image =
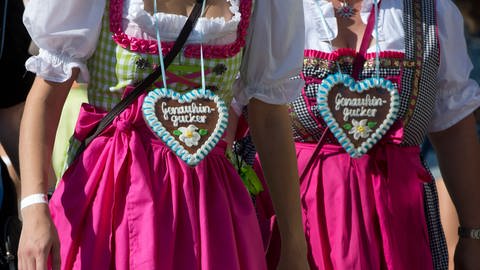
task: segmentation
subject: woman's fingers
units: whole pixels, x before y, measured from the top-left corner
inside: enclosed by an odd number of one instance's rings
[[[20,240],[18,252],[20,264],[19,264],[20,270],[46,270],[49,263],[49,256],[53,256],[51,261],[53,269],[59,269],[59,239],[54,225],[51,219],[48,211],[48,207],[44,204],[35,204],[22,209],[23,221],[23,225]]]
[[[47,270],[47,263],[48,253],[50,252],[46,251],[47,252],[43,251],[45,252],[40,252],[35,258],[35,267],[37,267],[32,269],[39,270]]]
[[[21,270],[35,270],[36,266],[36,262],[34,257],[20,257],[19,255],[18,269]]]
[[[59,240],[60,239],[56,238],[53,244],[51,252],[52,252],[52,270],[60,270],[61,263],[60,250],[60,245]]]

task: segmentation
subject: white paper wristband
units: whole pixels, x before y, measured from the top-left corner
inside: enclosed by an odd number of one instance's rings
[[[22,199],[20,203],[20,208],[21,210],[31,205],[36,204],[48,204],[48,197],[46,194],[40,193],[39,194],[35,194],[29,195]]]

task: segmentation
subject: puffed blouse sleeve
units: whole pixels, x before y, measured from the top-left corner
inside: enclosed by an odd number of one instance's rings
[[[431,132],[437,132],[449,128],[473,112],[480,106],[480,89],[477,82],[469,78],[473,65],[468,55],[464,33],[464,27],[462,15],[456,6],[449,0],[441,0],[437,2],[438,26],[440,45],[440,64],[437,83],[438,93],[432,120],[428,130]]]
[[[303,60],[304,38],[304,22],[302,1],[294,0],[256,0],[250,24],[240,75],[234,86],[235,101],[237,106],[245,106],[252,97],[270,104],[285,104],[294,100],[298,95],[304,82],[298,79],[293,81],[292,77],[299,76]]]
[[[26,69],[47,80],[58,82],[63,82],[70,78],[72,74],[72,68],[77,67],[81,70],[77,82],[88,82],[88,73],[85,62],[92,54],[96,46],[100,32],[101,22],[105,6],[105,0],[30,0],[26,6],[23,17],[23,21],[33,41],[39,48],[39,54],[28,59],[26,63]]]

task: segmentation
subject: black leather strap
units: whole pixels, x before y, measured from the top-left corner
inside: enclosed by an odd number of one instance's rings
[[[141,94],[161,76],[162,73],[160,65],[143,80],[137,84],[135,88],[125,97],[102,119],[81,144],[75,154],[75,159],[81,154],[94,138],[98,136],[107,126],[111,124],[114,118],[137,99]],[[186,22],[172,48],[169,53],[165,56],[164,61],[165,69],[171,64],[183,47],[202,12],[202,5],[204,0],[197,0],[195,5]]]

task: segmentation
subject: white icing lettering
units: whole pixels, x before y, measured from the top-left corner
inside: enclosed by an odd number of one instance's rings
[[[378,109],[375,109],[362,107],[360,108],[344,108],[343,111],[343,118],[345,122],[348,122],[349,121],[349,117],[355,117],[353,118],[360,117],[375,117],[377,110]]]
[[[215,108],[211,108],[210,106],[199,103],[199,104],[193,102],[187,105],[177,106],[168,106],[167,102],[161,102],[161,110],[163,114],[163,119],[171,121],[174,126],[178,127],[179,124],[190,123],[206,123],[207,119],[207,114],[210,114],[215,111]]]
[[[203,115],[197,115],[190,114],[186,115],[172,115],[170,120],[176,128],[179,124],[188,123],[206,123],[206,120],[207,116]]]
[[[381,98],[373,97],[367,94],[365,97],[359,98],[353,98],[343,97],[341,93],[338,93],[335,98],[335,110],[340,110],[342,106],[343,107],[361,107],[365,106],[370,107],[377,107],[382,106],[382,105],[387,103],[387,101]]]

